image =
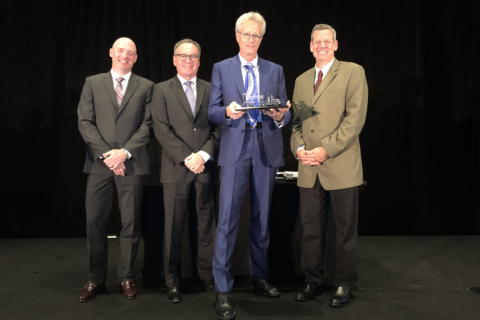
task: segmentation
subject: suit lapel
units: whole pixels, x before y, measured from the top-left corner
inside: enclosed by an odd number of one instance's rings
[[[197,94],[196,98],[195,117],[195,119],[201,107],[201,103],[202,103],[205,92],[205,86],[204,82],[197,77]]]
[[[315,104],[315,103],[324,91],[335,77],[337,74],[339,68],[339,64],[338,60],[334,58],[334,61],[327,74],[322,81],[315,95],[314,96],[312,105]]]
[[[268,85],[270,68],[270,64],[268,63],[264,60],[259,57],[258,60],[259,73],[260,81],[260,92],[258,92],[259,95],[263,95],[263,100],[266,101],[268,97],[266,97]],[[277,99],[280,97],[275,97],[273,98]]]
[[[243,95],[245,92],[245,86],[243,82],[241,68],[241,64],[239,56],[238,55],[230,59],[231,64],[230,62],[229,68],[232,75],[232,77],[242,98],[242,103],[243,101]]]
[[[189,103],[184,90],[180,81],[176,75],[175,77],[171,79],[171,81],[170,85],[173,91],[176,95],[180,102],[182,106],[193,121],[193,114]]]
[[[136,90],[140,83],[139,78],[139,77],[132,73],[127,86],[127,89],[122,100],[122,102],[120,106],[119,105],[118,113],[122,112],[121,111],[126,105],[133,94]]]
[[[117,103],[115,91],[113,85],[113,79],[111,73],[112,72],[108,72],[104,74],[102,81],[105,86],[105,88],[113,103],[115,108],[118,109],[118,105]]]

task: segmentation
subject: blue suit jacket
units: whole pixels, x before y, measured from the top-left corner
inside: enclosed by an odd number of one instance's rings
[[[242,79],[241,63],[238,55],[215,64],[213,68],[211,83],[209,108],[208,109],[208,116],[211,122],[218,124],[223,124],[220,146],[220,150],[218,162],[218,166],[230,166],[236,164],[242,149],[245,132],[246,114],[241,118],[231,121],[231,126],[226,125],[225,111],[227,106],[234,101],[240,105],[243,105],[244,79]],[[281,100],[282,105],[286,104],[287,99],[283,69],[282,67],[269,61],[264,60],[259,57],[258,60],[260,83],[260,90],[259,94],[265,98],[272,95],[277,99]],[[262,114],[263,127],[262,127],[265,152],[271,167],[280,167],[285,165],[283,146],[283,140],[281,130],[277,128],[272,118]],[[290,110],[284,114],[284,125],[290,122],[291,118]]]

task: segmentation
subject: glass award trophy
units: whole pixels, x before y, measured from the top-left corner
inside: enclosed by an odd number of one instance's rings
[[[280,99],[274,99],[273,95],[268,97],[266,102],[263,95],[250,95],[247,99],[247,93],[243,93],[243,107],[239,108],[236,108],[236,110],[243,111],[258,109],[269,109],[288,108],[288,106],[281,105]]]

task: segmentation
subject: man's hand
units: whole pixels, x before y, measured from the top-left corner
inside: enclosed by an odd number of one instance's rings
[[[111,170],[117,170],[121,164],[122,166],[125,161],[126,161],[127,157],[124,151],[120,149],[113,149],[102,155],[105,157],[104,162]]]
[[[185,164],[189,170],[195,173],[195,174],[203,172],[204,168],[204,159],[197,153],[193,153],[185,159]]]
[[[309,151],[302,149],[297,152],[297,157],[301,160],[303,165],[312,166],[317,166],[322,164],[322,163],[328,159],[328,155],[324,148],[323,147],[319,147],[313,149]]]
[[[244,112],[234,110],[238,107],[239,109],[241,106],[235,102],[232,102],[226,109],[226,118],[231,118],[235,120],[240,118],[246,113]]]
[[[271,117],[277,122],[279,122],[283,121],[284,113],[288,111],[289,110],[291,106],[290,101],[287,101],[287,104],[288,108],[282,108],[274,109],[276,108],[268,109],[261,109],[261,111],[262,113]]]
[[[119,176],[125,176],[125,164],[123,163],[120,165],[119,165],[117,169],[113,170],[116,175]]]

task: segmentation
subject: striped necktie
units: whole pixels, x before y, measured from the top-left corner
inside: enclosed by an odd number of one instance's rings
[[[122,87],[122,82],[124,79],[123,77],[119,77],[118,79],[117,77],[117,85],[115,89],[116,97],[118,105],[119,106],[121,105],[124,93],[123,86]]]

